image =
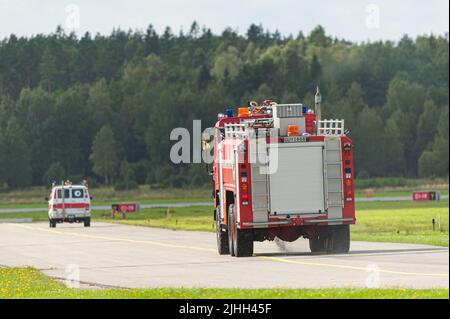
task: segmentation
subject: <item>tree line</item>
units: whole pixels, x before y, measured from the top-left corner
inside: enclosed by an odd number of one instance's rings
[[[217,35],[194,22],[187,33],[173,34],[169,26],[161,35],[150,25],[145,32],[116,30],[106,36],[87,33],[81,37],[66,33],[60,26],[53,34],[22,37],[11,35],[0,42],[0,190],[36,185],[49,184],[52,179],[64,177],[79,180],[87,177],[126,188],[146,183],[173,186],[200,185],[209,181],[202,164],[173,165],[170,161],[170,131],[176,127],[191,128],[193,119],[201,119],[204,127],[213,126],[218,112],[245,104],[249,100],[271,99],[283,103],[301,102],[312,107],[316,85],[321,86],[324,118],[343,118],[355,145],[356,174],[360,177],[395,176],[400,177],[448,177],[449,156],[448,35],[425,35],[412,39],[406,35],[398,42],[384,41],[357,43],[329,36],[320,25],[310,33],[286,36],[267,31],[260,25],[251,25],[244,36],[229,28]]]

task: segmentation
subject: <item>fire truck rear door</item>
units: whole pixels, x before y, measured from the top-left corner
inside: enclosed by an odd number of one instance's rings
[[[324,178],[323,157],[323,142],[311,142],[309,143],[302,143],[270,144],[269,151],[269,199],[270,211],[272,215],[321,214],[325,212]]]

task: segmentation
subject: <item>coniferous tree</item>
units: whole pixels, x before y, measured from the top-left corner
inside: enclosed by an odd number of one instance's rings
[[[116,142],[115,142],[112,130],[107,126],[103,126],[97,134],[94,139],[92,147],[92,152],[89,158],[93,164],[93,171],[100,176],[104,177],[105,183],[108,184],[113,176],[116,174],[117,167],[119,162]]]

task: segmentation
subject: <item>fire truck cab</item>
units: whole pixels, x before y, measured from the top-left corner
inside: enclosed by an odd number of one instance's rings
[[[355,223],[354,188],[354,173],[352,147],[352,141],[345,133],[343,120],[320,120],[320,94],[318,90],[316,97],[315,111],[302,104],[279,104],[266,100],[261,105],[255,102],[250,102],[249,107],[239,108],[237,117],[232,109],[226,110],[225,114],[220,114],[214,128],[214,157],[212,167],[213,186],[218,253],[223,255],[228,254],[239,257],[253,256],[253,241],[271,241],[277,238],[291,243],[301,237],[309,239],[311,252],[317,253],[348,253],[350,246],[350,232],[349,225]]]
[[[56,224],[65,222],[74,223],[74,222],[79,223],[83,222],[85,227],[90,227],[91,215],[91,198],[86,184],[80,185],[73,185],[69,182],[65,182],[64,185],[58,185],[60,186],[53,185],[48,201],[49,207],[48,215],[49,219],[49,226],[52,228],[56,227]]]

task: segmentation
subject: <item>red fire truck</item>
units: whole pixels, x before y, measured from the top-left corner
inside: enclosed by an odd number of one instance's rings
[[[214,155],[212,169],[218,253],[222,255],[228,254],[238,257],[253,256],[254,241],[261,241],[279,239],[290,242],[302,237],[309,239],[311,252],[336,253],[348,253],[350,246],[350,232],[349,225],[355,223],[354,188],[354,174],[352,142],[346,135],[343,120],[320,120],[321,96],[317,88],[314,111],[303,104],[280,104],[267,100],[262,103],[250,102],[248,107],[238,109],[236,116],[233,109],[226,110],[225,114],[220,114],[214,128]]]

